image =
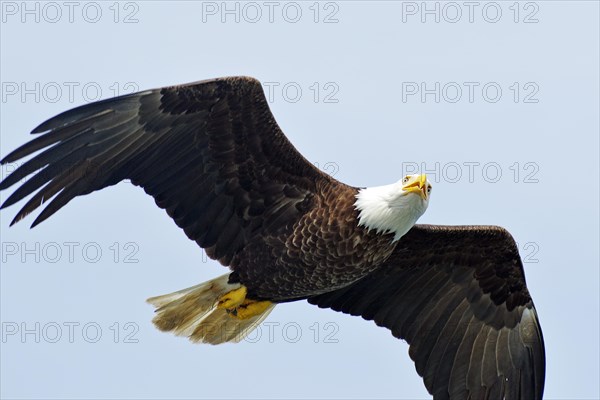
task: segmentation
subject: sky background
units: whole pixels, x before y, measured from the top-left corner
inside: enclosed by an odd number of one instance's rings
[[[229,75],[250,75],[262,81],[277,120],[288,137],[307,158],[343,182],[358,186],[386,185],[418,170],[428,173],[434,187],[429,209],[419,222],[437,224],[491,224],[506,227],[518,241],[528,284],[539,314],[547,351],[546,399],[599,399],[599,54],[598,1],[477,2],[471,7],[462,3],[414,2],[282,2],[266,3],[178,2],[100,2],[48,3],[1,2],[1,156],[30,139],[27,134],[42,121],[77,105],[129,92]],[[30,231],[33,216],[9,229],[16,206],[0,212],[1,254],[1,397],[6,398],[430,398],[407,353],[408,346],[371,322],[298,302],[277,307],[260,329],[241,344],[211,347],[159,332],[152,326],[153,309],[144,299],[188,287],[227,272],[210,259],[139,188],[123,183],[74,201],[46,222]],[[2,177],[8,175],[18,164],[2,166]]]

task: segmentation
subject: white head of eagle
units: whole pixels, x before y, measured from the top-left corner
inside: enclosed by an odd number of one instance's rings
[[[418,219],[427,209],[432,188],[425,174],[406,175],[401,181],[388,185],[361,189],[356,196],[355,208],[359,211],[359,226],[364,226],[369,231],[373,229],[378,233],[394,233],[394,242],[398,240],[412,228]]]

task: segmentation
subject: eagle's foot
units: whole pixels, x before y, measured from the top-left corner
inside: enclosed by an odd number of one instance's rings
[[[271,306],[273,302],[267,301],[263,301],[251,300],[247,299],[241,304],[235,307],[231,308],[226,308],[227,313],[230,317],[242,320],[250,318],[261,314]]]
[[[242,304],[246,300],[247,288],[243,284],[240,288],[236,289],[224,294],[218,299],[217,308],[223,308],[229,311],[229,309],[233,309],[238,306]]]

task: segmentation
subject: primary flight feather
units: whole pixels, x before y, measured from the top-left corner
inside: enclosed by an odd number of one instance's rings
[[[201,342],[215,344],[242,339],[265,318],[277,303],[307,299],[312,304],[372,320],[411,344],[409,353],[434,399],[542,399],[546,362],[542,334],[535,308],[526,286],[523,268],[515,242],[506,230],[491,226],[435,226],[414,224],[427,208],[432,188],[425,175],[411,175],[384,187],[356,188],[340,182],[317,169],[294,148],[274,121],[259,81],[245,77],[231,77],[139,92],[78,107],[42,123],[31,133],[42,134],[4,157],[2,164],[13,162],[41,150],[0,183],[0,191],[37,172],[9,196],[1,208],[7,207],[34,193],[12,221],[17,222],[49,200],[31,226],[41,223],[73,199],[128,179],[151,195],[183,231],[213,258],[231,269],[230,273],[197,286],[147,300],[157,307],[154,323],[159,328]]]

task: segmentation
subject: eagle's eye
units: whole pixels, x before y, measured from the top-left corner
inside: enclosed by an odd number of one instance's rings
[[[410,177],[409,176],[405,176],[402,181],[403,184],[405,184],[409,181]]]

